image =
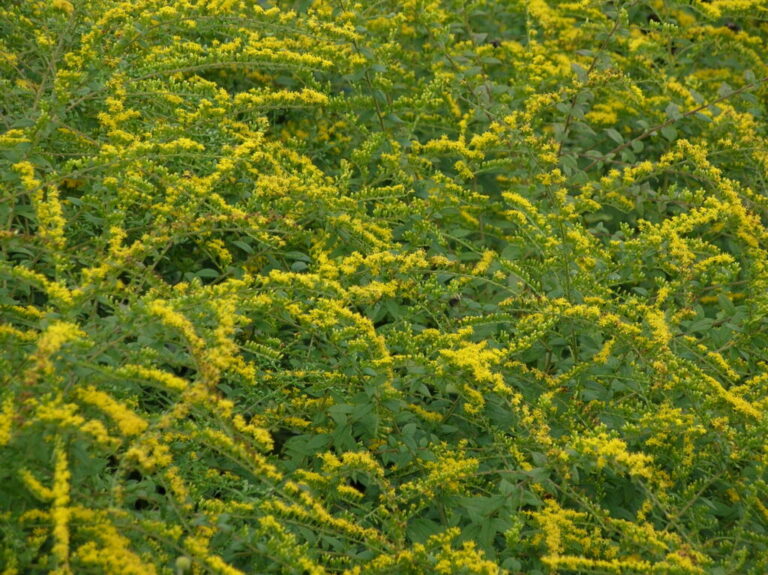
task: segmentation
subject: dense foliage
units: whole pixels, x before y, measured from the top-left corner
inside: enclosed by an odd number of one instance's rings
[[[0,7],[0,564],[3,574],[373,573],[765,573],[768,569],[768,142],[766,138],[768,11],[763,0],[381,0],[376,2],[212,0],[9,0]]]

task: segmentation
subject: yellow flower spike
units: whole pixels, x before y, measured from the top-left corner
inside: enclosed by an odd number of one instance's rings
[[[129,437],[140,434],[147,429],[148,423],[127,407],[108,394],[100,391],[92,386],[88,386],[77,391],[78,396],[85,402],[93,405],[98,408],[111,418],[117,426],[124,437]]]
[[[62,440],[58,440],[54,450],[55,462],[53,485],[51,492],[53,501],[52,500],[51,518],[53,522],[53,528],[52,532],[54,541],[52,552],[56,562],[54,573],[66,574],[71,573],[69,564],[70,546],[70,531],[69,527],[70,519],[70,481],[71,475],[69,469],[68,457]]]
[[[148,472],[152,472],[159,468],[164,468],[170,465],[174,459],[170,448],[159,436],[155,435],[145,434],[133,442],[130,448],[126,450],[124,457],[130,461],[134,461],[140,465],[140,467]]]
[[[246,433],[255,440],[258,446],[265,451],[271,451],[274,444],[272,437],[265,428],[246,423],[244,419],[241,415],[235,415],[232,419],[233,426],[239,431],[243,433]]]
[[[38,499],[41,501],[49,501],[54,498],[54,494],[52,490],[42,485],[29,470],[22,468],[19,472],[19,476],[22,481],[30,492]]]
[[[164,478],[167,483],[174,498],[182,504],[187,510],[191,510],[193,508],[193,504],[189,500],[189,490],[186,483],[183,478],[178,467],[174,465],[170,465],[164,472]]]
[[[669,326],[662,311],[657,309],[648,309],[646,313],[646,320],[652,331],[654,341],[658,342],[663,347],[668,346],[672,338]]]
[[[153,381],[158,383],[170,390],[180,392],[185,390],[188,386],[188,382],[172,374],[162,370],[138,365],[128,364],[121,367],[116,370],[116,375],[132,379],[137,379]]]
[[[39,224],[38,234],[42,241],[50,245],[52,249],[59,251],[66,249],[66,243],[64,231],[66,224],[59,196],[59,190],[54,186],[48,186],[45,191],[41,187],[37,187],[32,193],[32,201]]]
[[[486,273],[490,267],[497,255],[493,250],[486,250],[483,254],[481,258],[472,270],[472,275],[481,275]]]
[[[151,314],[157,316],[162,323],[179,331],[188,343],[192,354],[195,358],[204,380],[209,386],[213,386],[220,376],[220,369],[212,362],[205,361],[206,353],[205,341],[198,335],[192,322],[181,313],[174,310],[170,303],[162,299],[155,299],[150,302],[148,308]]]
[[[0,447],[3,447],[9,444],[11,440],[13,432],[13,425],[15,413],[15,402],[13,396],[9,395],[2,401],[2,410],[0,413]]]
[[[41,376],[52,375],[54,368],[53,358],[66,343],[87,337],[85,333],[76,325],[68,322],[56,321],[48,326],[40,335],[37,341],[37,347],[31,358],[35,361],[26,371],[25,378],[28,385],[33,385]]]
[[[27,191],[33,192],[38,190],[43,185],[35,176],[35,167],[30,161],[24,161],[15,164],[12,166],[12,170],[19,174],[22,184]]]

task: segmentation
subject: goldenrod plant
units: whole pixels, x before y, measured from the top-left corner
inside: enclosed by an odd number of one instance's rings
[[[0,574],[285,574],[762,574],[768,572],[768,139],[768,4],[763,0],[275,0],[8,0],[0,5]]]

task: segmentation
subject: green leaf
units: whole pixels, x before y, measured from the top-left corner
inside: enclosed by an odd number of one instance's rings
[[[669,141],[674,141],[677,137],[677,131],[672,125],[663,127],[660,131],[663,137]]]
[[[605,132],[612,140],[618,144],[623,144],[624,140],[623,136],[616,130],[612,128],[606,128]]]

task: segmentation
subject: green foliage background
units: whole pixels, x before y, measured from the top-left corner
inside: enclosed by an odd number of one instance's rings
[[[300,1],[208,0],[5,1],[0,14],[0,563],[3,573],[764,573],[768,568],[767,422],[768,277],[766,100],[768,9],[761,0],[510,0]]]

